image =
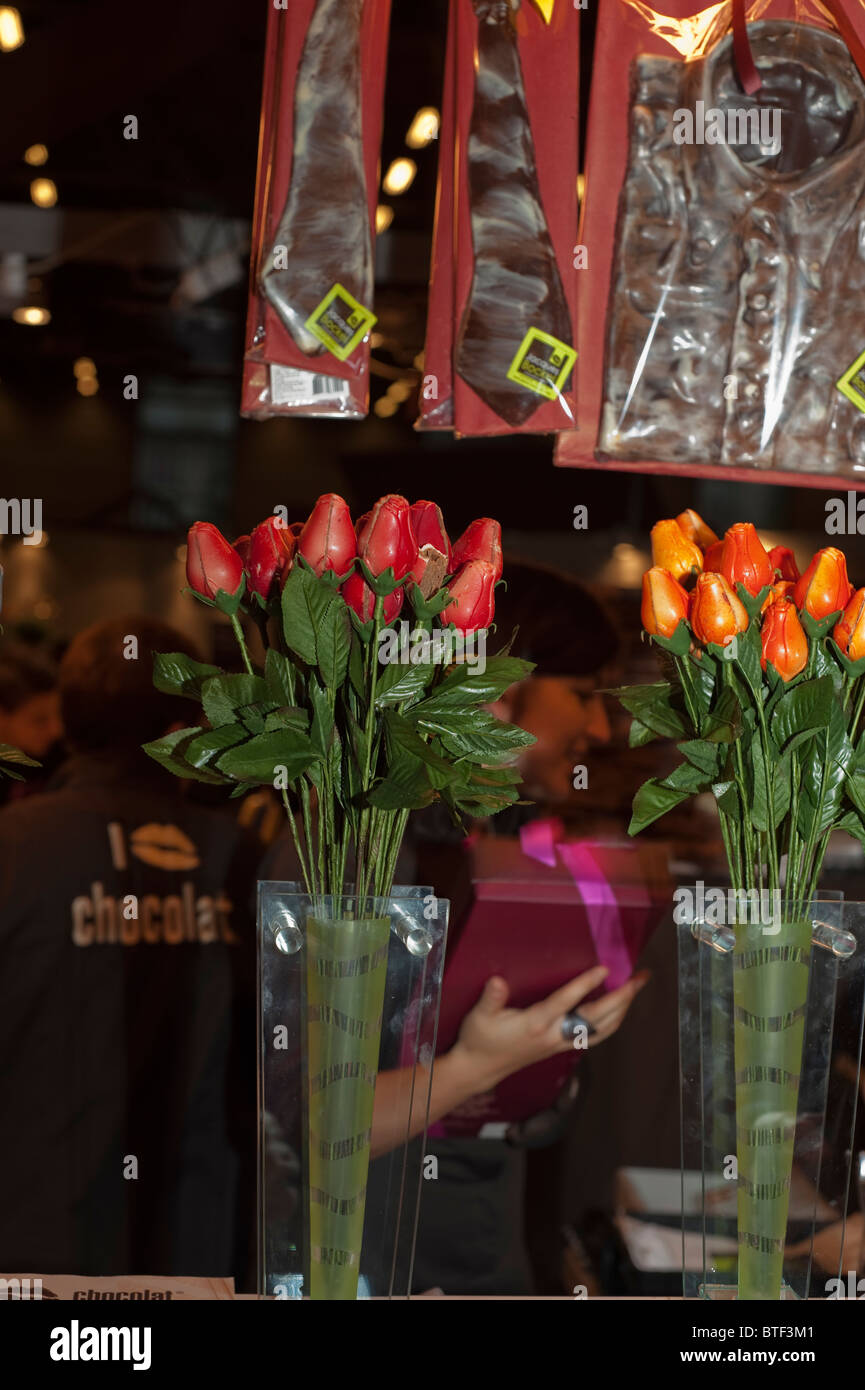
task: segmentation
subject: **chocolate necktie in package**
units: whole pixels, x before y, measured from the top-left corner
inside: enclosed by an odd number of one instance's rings
[[[574,421],[575,322],[578,129],[578,12],[569,0],[452,0],[450,58],[454,105],[452,155],[442,133],[440,179],[421,428],[451,426],[462,435],[555,431]],[[447,336],[440,330],[442,317],[451,325]],[[447,364],[435,370],[446,351]]]
[[[592,96],[583,229],[589,267],[582,274],[578,430],[559,439],[558,463],[825,486],[831,477],[865,488],[865,330],[861,310],[865,288],[865,84],[845,40],[824,13],[770,0],[746,29],[760,86],[747,94],[738,68],[728,6],[701,11],[673,0],[662,15],[633,0],[601,0]],[[846,33],[865,35],[863,0],[836,0],[844,6]]]
[[[362,417],[368,412],[370,331],[376,319],[372,311],[375,217],[390,0],[292,0],[287,9],[269,7],[249,306],[246,335],[242,413],[257,419],[286,414]]]

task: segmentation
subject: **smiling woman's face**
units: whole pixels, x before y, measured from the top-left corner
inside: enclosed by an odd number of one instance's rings
[[[560,804],[578,796],[573,784],[575,767],[588,761],[588,754],[593,744],[609,743],[611,731],[602,696],[598,694],[595,677],[579,678],[547,676],[533,676],[507,693],[496,712],[535,736],[537,742],[523,752],[518,764],[524,783],[522,790],[526,797],[543,803]]]

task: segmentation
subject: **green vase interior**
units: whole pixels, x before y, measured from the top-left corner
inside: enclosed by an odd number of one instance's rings
[[[809,981],[812,930],[810,920],[774,926],[744,925],[735,927],[734,970],[734,1041],[738,1186],[738,1299],[780,1301],[783,1287],[784,1260]]]
[[[308,1083],[307,1108],[307,1153],[309,1180],[310,1298],[323,1300],[357,1299],[375,1088],[379,1059],[390,928],[388,918],[329,921],[312,917],[308,919],[306,957]]]

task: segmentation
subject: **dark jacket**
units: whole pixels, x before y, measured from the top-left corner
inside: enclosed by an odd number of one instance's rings
[[[74,759],[61,770],[53,790],[0,811],[0,1109],[4,1134],[0,1154],[0,1270],[99,1275],[126,1273],[201,1276],[231,1275],[240,1148],[254,1152],[254,1032],[249,1032],[245,1075],[234,1070],[236,1030],[254,1005],[254,932],[249,913],[256,850],[243,839],[229,813],[189,804],[177,782],[140,756]],[[230,1135],[230,1114],[242,1132]]]

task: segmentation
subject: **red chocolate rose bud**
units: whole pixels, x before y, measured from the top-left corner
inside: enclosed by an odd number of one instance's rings
[[[703,559],[703,572],[721,572],[721,562],[724,541],[718,541],[706,549]]]
[[[409,503],[400,495],[387,495],[377,502],[358,532],[358,553],[374,577],[392,567],[395,580],[401,580],[411,570],[417,558],[418,546],[411,523]]]
[[[747,629],[749,620],[745,608],[722,574],[712,572],[699,575],[692,598],[690,619],[692,630],[699,641],[704,644],[712,643],[725,646],[740,632]]]
[[[209,599],[214,599],[220,590],[229,595],[235,594],[243,578],[244,566],[240,556],[215,525],[197,521],[191,528],[188,535],[186,569],[189,586],[197,593]]]
[[[233,544],[245,567],[247,566],[249,558],[249,551],[251,538],[248,533],[237,538]]]
[[[668,571],[656,566],[643,574],[641,615],[643,628],[648,634],[671,638],[675,632],[680,621],[688,618],[689,596]]]
[[[808,640],[801,623],[794,603],[787,599],[780,599],[772,603],[765,612],[761,633],[762,654],[761,663],[764,671],[769,660],[785,682],[800,674],[808,661]]]
[[[709,547],[718,542],[718,536],[703,520],[701,516],[693,509],[687,509],[676,517],[676,521],[683,534],[705,552]]]
[[[851,661],[858,661],[865,657],[865,588],[861,588],[854,593],[832,633],[833,639],[844,654]]]
[[[752,523],[739,523],[729,528],[725,534],[721,556],[721,572],[734,592],[736,584],[742,584],[753,597],[774,580],[774,569]]]
[[[467,634],[488,628],[493,621],[495,610],[494,590],[497,579],[496,567],[490,561],[474,560],[467,563],[447,585],[452,601],[443,611],[440,619],[443,627],[453,623],[459,632]]]
[[[374,618],[376,596],[361,574],[356,572],[345,581],[340,590],[343,598],[348,605],[365,624]],[[383,599],[383,623],[388,626],[398,615],[403,605],[404,589],[400,587]]]
[[[779,572],[782,580],[791,582],[795,584],[800,578],[800,573],[793,552],[789,548],[781,546],[775,546],[768,553],[770,562],[775,571]]]
[[[419,549],[429,544],[446,557],[448,564],[447,572],[451,574],[452,547],[444,525],[442,513],[438,505],[431,501],[418,501],[410,507],[411,524]]]
[[[668,519],[657,522],[651,532],[651,539],[653,566],[667,570],[677,582],[691,575],[699,574],[703,568],[703,555],[698,545],[684,534],[676,520]]]
[[[854,592],[847,575],[846,558],[841,551],[831,546],[817,552],[805,572],[798,581],[794,593],[794,600],[798,608],[806,610],[815,620],[819,620],[836,611],[845,610]]]
[[[344,499],[334,494],[327,494],[319,497],[310,516],[302,528],[297,545],[297,553],[303,557],[319,577],[330,569],[341,575],[348,571],[357,553],[357,541],[348,506]]]
[[[290,568],[296,544],[295,539],[276,517],[271,516],[255,528],[251,536],[247,566],[250,592],[258,594],[266,603],[275,588],[279,588]]]
[[[451,564],[454,572],[473,561],[481,560],[491,564],[495,571],[496,580],[500,579],[503,571],[503,558],[500,523],[492,518],[481,518],[472,522],[453,546]]]

